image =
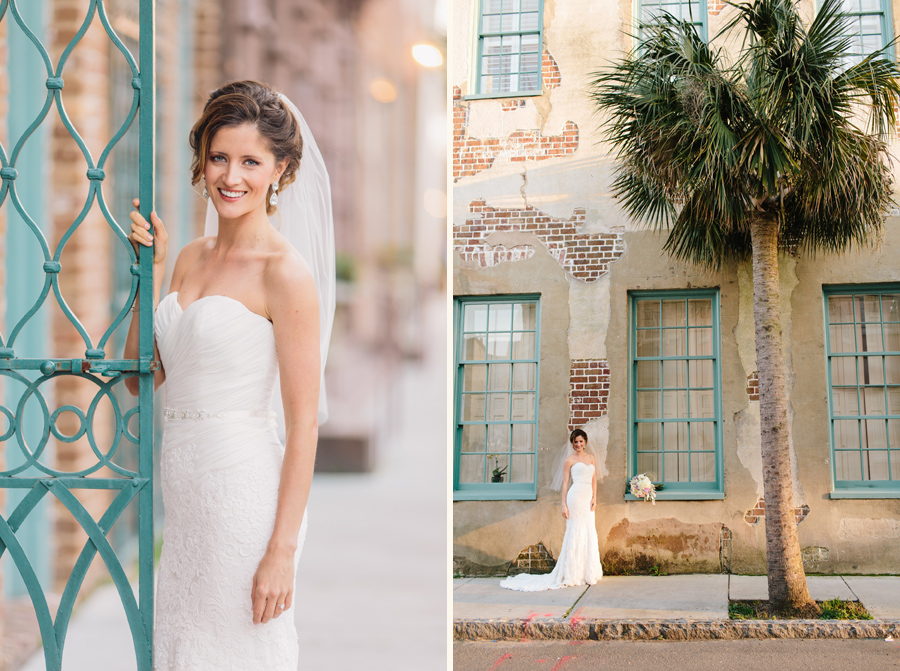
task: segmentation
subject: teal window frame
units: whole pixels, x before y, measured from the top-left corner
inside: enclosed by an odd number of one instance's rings
[[[888,390],[894,387],[900,394],[900,378],[889,376],[885,357],[900,356],[900,350],[887,350],[884,340],[884,324],[895,325],[894,329],[900,332],[900,313],[894,314],[892,319],[885,319],[883,299],[879,298],[880,313],[878,322],[866,320],[864,315],[858,313],[856,296],[893,294],[900,295],[900,283],[883,283],[879,284],[823,285],[823,300],[829,432],[829,444],[832,484],[831,498],[900,498],[900,477],[891,480],[891,465],[893,458],[900,459],[900,444],[892,449],[889,422],[894,421],[896,426],[900,425],[900,410],[891,414],[891,404],[888,399]],[[879,452],[887,451],[889,480],[838,480],[838,452],[850,453],[860,451],[860,475],[864,472],[863,459],[871,450],[863,445],[863,423],[888,421],[885,431],[886,450],[874,450]],[[859,382],[859,361],[855,367],[856,384],[842,387],[847,388],[855,386],[857,390],[857,414],[836,414],[835,407],[833,376],[833,360],[861,356],[881,358],[883,384]],[[835,424],[839,421],[858,421],[859,450],[837,448],[835,441]],[[882,324],[882,350],[860,349],[859,338],[864,331],[858,331],[856,324]],[[853,296],[853,322],[840,321],[833,324],[829,299],[836,296]],[[864,413],[861,395],[866,388],[877,389],[881,385],[885,390],[885,413]],[[833,352],[832,327],[836,325],[852,326],[854,334],[854,350],[847,352]],[[864,441],[868,444],[868,427]]]
[[[867,0],[854,0],[857,6],[858,11],[844,11],[851,18],[847,28],[856,28],[843,33],[848,37],[854,37],[859,36],[859,47],[861,51],[846,61],[847,66],[860,62],[868,55],[882,49],[892,41],[893,28],[890,2],[883,0],[878,0],[879,9],[863,9],[862,5]],[[874,16],[880,27],[879,34],[881,38],[877,48],[865,48],[861,42],[866,37],[872,37],[877,34],[873,32],[864,32],[866,19]],[[892,61],[895,59],[894,47],[890,46],[885,52],[885,57]]]
[[[664,484],[664,488],[657,492],[657,500],[716,500],[724,498],[723,436],[722,427],[721,339],[719,305],[719,289],[706,289],[638,291],[629,291],[628,296],[629,334],[628,350],[629,354],[627,419],[628,423],[628,480],[638,474],[638,428],[640,424],[674,421],[680,423],[700,422],[713,424],[714,458],[714,481],[677,481],[669,482],[660,477],[654,484]],[[690,418],[690,391],[688,391],[688,416],[679,418],[639,419],[637,415],[638,392],[637,371],[638,364],[647,361],[712,361],[713,418]],[[638,302],[646,300],[684,300],[687,311],[688,301],[694,299],[711,299],[711,324],[711,328],[712,355],[662,356],[662,330],[669,328],[676,329],[685,328],[685,348],[689,342],[687,320],[684,327],[665,327],[659,324],[660,334],[660,348],[658,356],[637,356]],[[685,367],[687,373],[685,390],[690,390],[690,362]],[[688,429],[688,461],[689,475],[691,466],[690,433]],[[641,500],[626,491],[624,495],[625,500]],[[665,430],[661,426],[660,435],[664,446]],[[665,387],[660,376],[660,394]],[[664,414],[660,403],[660,415]],[[664,454],[662,447],[659,453]]]
[[[484,22],[486,3],[490,1],[506,3],[520,3],[524,0],[478,0],[477,23],[475,30],[476,37],[475,54],[474,83],[472,89],[476,92],[465,96],[466,100],[509,98],[517,98],[543,95],[542,65],[543,61],[543,18],[544,0],[537,0],[537,25],[536,29],[497,31],[484,31]],[[530,89],[524,89],[518,88],[514,91],[505,91],[483,92],[482,87],[482,81],[484,58],[491,56],[484,53],[485,39],[506,38],[513,38],[518,36],[519,40],[525,35],[537,35],[538,63],[536,88]],[[521,12],[505,12],[507,15]],[[517,51],[520,56],[523,52]],[[517,74],[523,74],[517,70]]]
[[[540,345],[541,313],[540,296],[535,294],[499,295],[454,297],[453,332],[455,374],[453,395],[454,404],[453,501],[477,500],[536,500],[537,492],[540,368]],[[460,483],[460,463],[462,451],[462,434],[464,425],[482,424],[489,426],[493,423],[485,417],[484,421],[462,421],[463,397],[466,393],[463,382],[464,370],[467,365],[497,364],[502,363],[535,363],[533,420],[515,421],[510,418],[493,424],[533,424],[531,453],[533,457],[533,470],[531,482],[523,483],[502,482]],[[534,340],[534,358],[524,359],[499,359],[469,360],[464,357],[464,311],[466,306],[476,304],[493,305],[528,303],[536,305]],[[509,454],[528,455],[524,450],[512,451],[511,444]],[[485,480],[488,472],[487,457],[487,443],[485,449]],[[488,322],[485,333],[492,333]],[[516,331],[514,326],[507,332],[512,333]]]
[[[708,0],[698,0],[694,3],[687,0],[657,0],[653,2],[647,2],[643,0],[635,0],[635,12],[634,12],[637,36],[642,39],[642,25],[652,22],[653,16],[644,18],[644,9],[648,7],[659,7],[657,13],[666,12],[679,19],[689,20],[700,29],[700,33],[704,41],[708,41]],[[697,4],[701,15],[699,18],[691,15],[690,5]],[[671,10],[672,7],[677,7],[678,14]]]

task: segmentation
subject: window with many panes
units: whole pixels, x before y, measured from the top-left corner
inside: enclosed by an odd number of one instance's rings
[[[833,496],[876,495],[900,496],[900,285],[885,286],[830,287],[825,289],[826,347],[828,362],[829,412],[834,484]]]
[[[689,21],[696,27],[703,38],[707,40],[707,7],[706,0],[641,0],[638,4],[639,10],[637,14],[640,29],[640,25],[652,23],[663,13],[667,13],[680,20]]]
[[[455,381],[455,406],[454,495],[455,500],[476,499],[532,499],[536,497],[539,346],[539,300],[535,297],[473,297],[456,299],[454,324],[456,374]]]
[[[629,376],[630,476],[643,472],[654,482],[664,485],[657,498],[723,498],[721,433],[721,400],[718,295],[717,290],[688,290],[690,291],[634,292],[630,293],[630,372]]]
[[[481,0],[479,16],[476,84],[474,97],[498,97],[518,95],[541,94],[542,36],[542,0]]]
[[[865,57],[883,48],[890,40],[890,26],[889,3],[885,0],[843,0],[843,10],[848,16],[844,34],[851,39],[849,51],[852,55],[847,60],[847,65],[853,65],[860,62]]]

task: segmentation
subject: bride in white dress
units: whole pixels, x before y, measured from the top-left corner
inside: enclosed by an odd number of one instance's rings
[[[582,585],[593,585],[602,578],[602,570],[594,514],[596,499],[596,461],[594,455],[587,450],[587,434],[581,429],[575,429],[569,437],[573,452],[563,461],[561,482],[562,512],[567,521],[565,534],[555,567],[551,573],[538,575],[520,574],[500,582],[500,587],[520,591],[537,591]],[[570,474],[573,483],[569,487]]]
[[[203,181],[203,191],[214,211],[217,235],[202,237],[183,247],[174,266],[169,294],[158,301],[165,265],[167,232],[154,212],[149,223],[136,211],[131,213],[133,244],[154,245],[154,303],[158,303],[154,327],[161,368],[155,375],[156,386],[166,381],[165,425],[161,455],[161,482],[166,516],[157,590],[153,666],[158,671],[296,671],[298,664],[297,632],[291,614],[296,565],[305,535],[305,512],[313,471],[319,422],[326,416],[320,400],[320,380],[334,306],[319,284],[318,252],[330,253],[333,277],[333,237],[326,172],[323,193],[317,193],[328,219],[321,248],[296,249],[282,233],[296,223],[286,210],[278,231],[268,217],[297,198],[317,200],[291,191],[310,186],[305,164],[322,160],[301,116],[286,99],[269,86],[250,81],[231,83],[212,93],[191,134],[193,183]],[[284,445],[279,441],[271,405],[279,380],[285,420]],[[135,357],[137,350],[136,314],[126,345],[126,357]]]

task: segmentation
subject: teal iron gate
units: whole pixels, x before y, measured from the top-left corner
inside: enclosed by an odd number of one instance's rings
[[[0,555],[7,552],[23,580],[36,612],[48,671],[60,671],[68,625],[75,601],[92,561],[98,553],[118,590],[133,639],[138,670],[151,671],[153,610],[153,431],[152,416],[154,355],[152,321],[152,290],[138,292],[139,286],[152,287],[152,251],[142,246],[138,257],[127,239],[128,221],[123,228],[112,215],[103,190],[109,154],[137,119],[140,157],[139,194],[142,214],[149,219],[154,191],[154,0],[139,0],[139,57],[137,62],[111,25],[105,0],[90,0],[83,23],[54,65],[48,49],[23,18],[24,5],[43,0],[0,0],[0,23],[27,36],[46,72],[46,98],[39,112],[19,137],[10,137],[6,147],[0,142],[0,208],[6,207],[10,226],[25,226],[42,252],[44,281],[36,301],[16,323],[8,322],[8,332],[0,334],[0,374],[25,389],[19,398],[4,398],[0,410],[0,446],[13,448],[21,462],[0,472],[0,488],[24,490],[24,495],[6,519],[0,516]],[[93,157],[65,109],[64,85],[68,58],[90,27],[98,22],[131,69],[133,98],[129,113],[97,158]],[[64,298],[60,286],[61,258],[66,245],[94,206],[102,212],[114,244],[122,245],[130,256],[131,288],[126,303],[115,307],[113,321],[95,342]],[[34,220],[16,189],[24,178],[16,168],[27,140],[48,118],[53,109],[87,161],[88,186],[81,210],[52,250],[45,222]],[[89,537],[65,585],[54,620],[44,589],[17,533],[29,514],[48,495],[62,503]],[[54,301],[85,343],[82,358],[20,357],[16,353],[22,331],[43,306]],[[137,599],[107,534],[133,500],[137,500],[139,585]],[[138,360],[107,358],[110,338],[127,316],[136,298],[140,317],[139,356]],[[95,384],[96,392],[86,411],[70,403],[52,409],[49,381],[71,375]],[[50,435],[64,444],[86,439],[96,461],[87,467],[70,472],[55,469],[48,461]],[[97,521],[73,492],[87,489],[111,490],[112,503]],[[100,449],[94,427],[100,402],[112,407],[114,422],[110,447]],[[125,412],[116,396],[126,377],[139,377],[138,404]],[[124,440],[137,450],[137,467],[125,468],[115,458]],[[58,429],[57,418],[66,411],[76,415],[79,429],[69,436]]]

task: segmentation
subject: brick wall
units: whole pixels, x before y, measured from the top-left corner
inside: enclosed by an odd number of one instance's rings
[[[522,209],[506,209],[489,207],[484,200],[471,201],[469,209],[471,215],[462,225],[453,227],[454,236],[453,245],[463,261],[475,261],[483,267],[490,267],[505,261],[523,260],[533,255],[533,249],[518,247],[511,250],[501,246],[493,247],[484,240],[494,232],[517,231],[533,233],[567,272],[575,278],[587,282],[593,282],[607,272],[610,263],[624,254],[624,231],[620,230],[612,233],[584,234],[576,232],[585,222],[585,210],[577,207],[569,219],[554,218],[529,205]]]
[[[110,242],[112,233],[96,205],[68,241],[61,257],[62,269],[59,276],[61,292],[95,343],[111,321],[107,297],[111,294]],[[77,47],[72,51],[63,74],[65,85],[62,95],[67,113],[96,160],[110,136],[108,73],[109,39],[96,18]],[[49,215],[53,221],[53,248],[82,209],[88,191],[87,164],[80,150],[61,122],[53,107],[49,115],[53,119],[50,146],[52,196]],[[65,507],[57,502],[55,506],[57,552],[54,565],[55,589],[61,592],[88,537]],[[54,64],[79,29],[86,13],[82,0],[54,0],[50,22],[53,27],[49,39]],[[58,357],[84,358],[84,342],[60,310],[54,308],[52,320],[53,352]],[[97,386],[78,378],[62,376],[56,381],[54,407],[70,404],[84,409],[88,408],[96,392]],[[73,443],[56,442],[57,469],[67,471],[77,470],[97,462],[87,441],[83,438]],[[98,520],[108,506],[109,492],[98,490],[80,490],[75,493],[94,518]],[[98,446],[109,446],[111,439],[108,428],[112,420],[108,403],[100,403],[93,422]],[[102,562],[93,562],[84,586],[88,590],[107,572]],[[57,424],[64,434],[75,433],[72,413],[63,413]]]
[[[504,157],[511,161],[540,160],[573,154],[579,146],[580,134],[577,124],[571,121],[566,122],[559,135],[542,135],[540,129],[518,130],[503,138],[490,137],[486,138],[470,137],[467,132],[468,103],[462,100],[461,88],[453,87],[453,176],[455,182],[464,177],[474,175],[491,167],[497,158]],[[504,99],[498,102],[503,110],[514,110],[520,103],[518,99]]]
[[[749,375],[747,379],[747,384],[746,391],[750,401],[759,401],[759,380],[757,371],[755,371]]]
[[[606,415],[609,392],[609,385],[610,373],[608,361],[604,360],[577,359],[571,361],[570,372],[569,399],[569,431],[579,428],[589,421]]]
[[[745,513],[744,518],[745,522],[751,526],[755,525],[765,517],[765,501],[763,497],[760,497],[752,508]],[[798,525],[808,516],[810,509],[808,505],[795,507],[794,511],[795,515],[795,520]]]

